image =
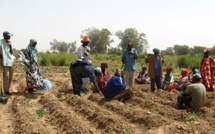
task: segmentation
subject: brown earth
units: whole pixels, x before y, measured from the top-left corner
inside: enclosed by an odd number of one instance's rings
[[[135,85],[133,98],[124,103],[114,100],[110,101],[106,101],[98,94],[91,91],[81,97],[73,95],[71,92],[72,86],[70,76],[68,69],[60,69],[56,67],[43,68],[42,70],[43,76],[51,81],[53,85],[53,89],[50,91],[42,91],[38,94],[24,93],[25,85],[25,74],[21,70],[19,66],[15,70],[12,88],[13,94],[9,99],[7,104],[0,104],[0,133],[3,134],[51,134],[97,134],[145,134],[183,134],[187,133],[202,134],[214,134],[215,120],[215,94],[208,92],[207,95],[207,101],[204,107],[197,109],[178,110],[176,100],[177,96],[181,93],[175,90],[169,92],[161,91],[157,91],[152,94],[149,90],[149,85]]]

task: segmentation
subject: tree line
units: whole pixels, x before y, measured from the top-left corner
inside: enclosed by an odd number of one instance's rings
[[[100,29],[93,27],[91,28],[90,28],[83,30],[80,36],[82,39],[86,34],[91,40],[91,41],[88,46],[90,47],[91,53],[92,54],[121,54],[123,49],[125,49],[126,48],[128,43],[131,42],[135,48],[136,48],[139,53],[143,53],[146,52],[149,47],[144,33],[140,33],[134,28],[128,28],[123,31],[117,31],[116,33],[112,33],[107,29],[106,28]],[[76,43],[75,41],[71,43],[67,43],[63,41],[57,41],[55,38],[54,40],[50,42],[50,49],[52,52],[61,53],[75,53],[77,48]],[[120,42],[117,47],[112,47],[109,45],[115,41],[111,38],[114,36],[116,36],[120,41]]]
[[[107,28],[100,29],[93,27],[86,29],[81,32],[80,38],[83,38],[83,36],[88,35],[91,40],[90,44],[87,46],[89,46],[91,50],[91,54],[111,54],[120,55],[122,54],[122,50],[126,48],[128,43],[131,42],[133,45],[137,50],[139,54],[146,54],[149,47],[148,41],[147,41],[145,33],[140,33],[134,28],[128,28],[124,30],[125,31],[120,30],[115,33],[111,33]],[[164,50],[160,50],[163,55],[198,55],[202,54],[205,47],[201,46],[198,46],[190,47],[187,45],[179,45],[177,44],[172,47],[168,47]],[[67,43],[63,41],[59,41],[55,39],[54,40],[50,42],[50,50],[55,53],[75,53],[77,49],[77,44],[76,41],[69,43]],[[117,37],[120,41],[118,45],[116,47],[112,47],[109,45],[115,41],[112,38],[113,36]],[[211,52],[215,54],[215,46],[211,48]],[[78,44],[78,45],[82,45],[80,44],[82,43]]]

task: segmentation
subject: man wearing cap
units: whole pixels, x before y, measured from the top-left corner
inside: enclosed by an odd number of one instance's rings
[[[9,90],[11,85],[13,73],[13,66],[12,68],[14,60],[14,59],[12,45],[10,41],[11,36],[13,35],[6,31],[4,32],[3,33],[3,37],[5,38],[1,39],[0,44],[0,52],[1,66],[3,66],[3,87],[6,94],[10,95],[10,94]]]
[[[215,72],[214,74],[215,70],[215,60],[211,57],[209,56],[210,50],[211,49],[207,48],[204,51],[204,56],[202,60],[201,59],[200,70],[202,77],[202,81],[205,86],[208,92],[209,91],[215,92]]]
[[[136,63],[137,57],[138,59],[138,54],[136,49],[134,48],[133,47],[131,43],[128,43],[127,47],[128,48],[124,50],[122,55],[122,59],[123,81],[125,82],[126,86],[128,86],[132,88],[133,88],[133,86],[134,72],[135,72],[137,68]]]
[[[89,63],[92,63],[90,59],[90,55],[89,51],[90,51],[89,47],[86,46],[89,44],[90,40],[88,36],[84,36],[82,40],[81,41],[82,45],[78,48],[77,53],[78,60],[79,59],[83,60]]]
[[[178,104],[178,108],[181,109],[183,109],[187,107],[194,108],[199,108],[203,106],[205,102],[206,96],[206,89],[204,85],[200,82],[201,78],[202,78],[200,74],[199,75],[198,73],[193,75],[192,82],[194,84],[190,84],[182,94],[177,97]]]
[[[162,68],[164,61],[164,57],[160,54],[160,50],[156,48],[153,49],[154,54],[148,54],[146,60],[145,58],[145,63],[148,63],[148,76],[150,77],[150,81],[151,91],[154,92],[155,90],[155,84],[156,82],[157,89],[161,89],[162,88],[161,86],[161,82],[163,75]]]

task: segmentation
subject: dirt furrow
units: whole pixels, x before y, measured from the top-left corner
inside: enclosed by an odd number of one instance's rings
[[[36,120],[36,118],[32,113],[27,110],[28,104],[28,103],[24,101],[24,97],[19,96],[15,96],[14,100],[12,102],[12,111],[14,115],[13,118],[13,124],[14,130],[13,128],[13,133],[20,134],[24,134],[22,133],[29,134],[48,134],[50,133],[45,126],[41,124],[39,120]]]
[[[73,107],[75,112],[79,113],[90,121],[97,127],[95,128],[101,130],[102,133],[121,133],[125,130],[130,130],[128,129],[134,130],[136,131],[132,132],[133,133],[140,133],[143,131],[138,126],[132,123],[131,123],[124,118],[120,117],[113,112],[106,109],[105,109],[97,104],[96,104],[85,98],[69,94],[66,99],[67,104],[71,107]]]
[[[9,99],[8,97],[8,101],[7,104],[0,104],[0,122],[4,122],[0,125],[0,133],[3,134],[12,134],[13,126],[12,128],[12,123],[13,123],[12,119],[13,113],[12,115],[11,104],[13,99],[11,96]]]
[[[165,118],[161,116],[156,113],[151,112],[147,110],[144,110],[140,108],[130,104],[129,103],[125,104],[121,102],[115,100],[111,101],[107,101],[99,99],[100,98],[96,95],[98,94],[93,94],[88,97],[88,99],[91,101],[98,104],[105,109],[109,109],[108,110],[117,114],[119,115],[117,116],[122,116],[126,118],[129,122],[134,123],[137,125],[141,125],[142,128],[149,129],[153,127],[159,127],[159,126],[171,124],[174,121]]]
[[[64,133],[82,134],[99,133],[94,129],[89,126],[89,122],[88,124],[81,119],[83,118],[78,117],[73,111],[63,105],[61,101],[60,103],[57,98],[51,94],[46,95],[42,96],[39,102],[46,108],[47,115],[47,120],[52,124],[58,126],[58,130],[59,129]]]

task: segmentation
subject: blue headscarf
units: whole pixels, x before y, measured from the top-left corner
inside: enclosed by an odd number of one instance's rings
[[[30,43],[27,48],[27,51],[31,59],[29,60],[32,60],[36,62],[38,62],[38,52],[36,47],[33,47],[33,43],[37,43],[38,42],[34,39],[32,39],[31,38]]]

